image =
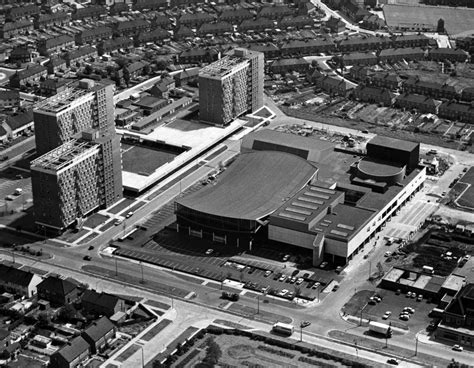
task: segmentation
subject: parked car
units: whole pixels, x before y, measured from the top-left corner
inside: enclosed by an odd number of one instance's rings
[[[422,302],[423,297],[424,296],[420,294],[420,296],[419,294],[416,300],[420,302],[421,300]]]
[[[89,261],[91,260],[91,256],[87,255],[83,257],[84,260]]]
[[[399,319],[404,321],[408,321],[410,317],[408,314],[401,314],[399,317]]]
[[[276,273],[273,278],[273,280],[279,280],[282,275],[282,273]]]
[[[387,363],[393,365],[397,365],[399,364],[398,360],[394,358],[391,358],[387,360]]]
[[[296,280],[296,284],[299,285],[303,283],[304,279],[301,277]]]
[[[267,270],[266,272],[265,270],[264,277],[269,277],[271,275],[272,271],[271,270]]]
[[[328,262],[325,261],[320,264],[320,268],[323,269],[327,267],[328,266]]]
[[[290,257],[291,256],[287,254],[282,257],[282,261],[286,262],[287,261],[288,261]]]
[[[286,289],[281,290],[278,294],[280,296],[285,296],[289,291]]]
[[[390,311],[386,311],[382,318],[386,320],[387,319],[391,316],[392,312]]]
[[[321,284],[319,282],[315,282],[312,287],[312,289],[317,289]]]
[[[280,282],[284,282],[287,278],[287,276],[285,275],[281,275],[281,277],[279,279]]]
[[[457,345],[457,344],[453,346],[452,349],[452,350],[461,352],[463,351],[463,347],[459,345]]]
[[[210,255],[214,253],[214,250],[210,248],[211,249],[207,249],[205,253],[206,255]]]

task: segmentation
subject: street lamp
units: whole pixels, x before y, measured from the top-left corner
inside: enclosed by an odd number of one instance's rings
[[[415,356],[417,356],[418,344],[418,339],[416,334],[415,336]]]
[[[141,270],[141,278],[140,283],[143,284],[144,284],[145,280],[144,282],[144,273],[143,268],[143,264],[140,260],[139,264],[140,262]]]
[[[354,339],[354,343],[356,352],[356,356],[358,357],[358,345],[357,340]]]

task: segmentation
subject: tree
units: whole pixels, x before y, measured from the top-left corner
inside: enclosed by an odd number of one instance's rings
[[[156,360],[154,360],[152,364],[152,368],[163,368],[164,366],[158,359]]]
[[[161,59],[163,60],[158,60],[156,63],[157,70],[165,70],[169,65],[168,61]]]
[[[127,68],[123,68],[123,78],[127,86],[128,86],[131,78],[129,70]]]
[[[62,320],[66,320],[66,321],[74,319],[76,315],[76,311],[74,307],[70,304],[65,304],[65,305],[61,310],[59,314],[59,316]]]
[[[87,74],[91,74],[93,70],[91,65],[86,65],[86,67],[84,69],[84,73]]]
[[[208,338],[207,343],[207,350],[206,355],[203,361],[204,363],[210,365],[208,366],[213,366],[219,362],[217,361],[221,358],[222,352],[218,344],[212,338]]]
[[[441,18],[438,20],[437,27],[437,33],[444,33],[445,31],[445,23],[443,18]]]
[[[6,350],[3,350],[0,354],[0,359],[5,360],[6,360],[10,359],[11,355],[9,351],[5,349]]]

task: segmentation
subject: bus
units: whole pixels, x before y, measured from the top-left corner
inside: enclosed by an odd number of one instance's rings
[[[284,323],[280,322],[278,322],[273,325],[272,332],[276,333],[281,335],[290,336],[293,334],[294,330],[294,326],[291,324]]]

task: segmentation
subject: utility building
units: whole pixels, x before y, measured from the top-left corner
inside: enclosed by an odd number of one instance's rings
[[[233,121],[234,119],[247,112],[254,112],[263,106],[264,62],[264,53],[237,48],[229,55],[203,68],[199,74],[199,107],[200,120],[209,123],[217,125],[226,125]]]

